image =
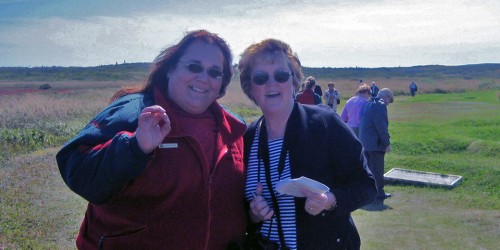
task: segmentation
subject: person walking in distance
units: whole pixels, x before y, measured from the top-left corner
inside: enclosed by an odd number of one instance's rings
[[[350,98],[346,103],[342,111],[341,115],[341,119],[352,129],[356,136],[359,136],[359,126],[363,114],[364,108],[369,99],[371,95],[371,91],[370,87],[366,84],[361,84],[356,91],[356,95]]]
[[[414,97],[416,92],[417,92],[418,89],[416,83],[413,81],[412,81],[409,87],[411,94],[412,97]]]
[[[325,91],[323,95],[323,98],[328,106],[334,110],[334,112],[337,112],[337,108],[340,103],[340,92],[336,89],[335,88],[334,82],[330,82],[328,85],[328,90]]]
[[[379,91],[378,85],[377,87],[375,81],[373,81],[371,85],[371,94],[372,92],[371,96],[374,97],[376,97]]]
[[[305,90],[300,93],[296,95],[296,101],[303,104],[314,104],[316,105],[321,104],[321,96],[320,96],[314,92],[316,84],[316,79],[312,76],[310,76],[306,78],[305,86]]]
[[[364,148],[369,167],[376,179],[378,191],[375,203],[383,204],[384,199],[391,197],[391,194],[385,193],[384,186],[384,158],[386,153],[390,152],[390,137],[388,129],[389,122],[388,121],[387,106],[394,101],[394,96],[391,90],[387,88],[383,88],[378,93],[377,97],[370,99],[365,106],[359,129],[359,138]]]
[[[314,90],[314,91],[318,96],[322,97],[323,95],[323,91],[320,85],[316,84]]]

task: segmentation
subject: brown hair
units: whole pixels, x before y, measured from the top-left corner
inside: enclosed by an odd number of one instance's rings
[[[276,39],[267,39],[260,42],[250,45],[241,55],[238,67],[240,74],[240,83],[243,91],[249,98],[255,102],[250,93],[251,87],[251,73],[253,68],[256,64],[258,59],[262,58],[270,62],[274,62],[283,55],[287,60],[289,62],[290,68],[293,74],[292,77],[295,88],[297,90],[303,77],[303,74],[301,70],[301,64],[299,58],[292,50],[288,44]]]
[[[306,81],[306,89],[312,89],[314,85],[315,87],[316,83],[316,79],[312,76],[309,76],[308,78],[307,76],[305,83]]]
[[[228,44],[220,37],[216,33],[211,33],[205,30],[196,30],[186,34],[179,43],[164,49],[161,52],[155,59],[152,64],[149,74],[143,86],[129,87],[122,88],[111,97],[110,102],[115,100],[122,96],[133,93],[141,93],[152,92],[155,87],[159,87],[166,94],[168,90],[168,82],[167,73],[175,68],[180,58],[185,52],[188,47],[195,41],[202,41],[217,46],[221,51],[224,57],[223,68],[222,85],[219,98],[225,95],[226,90],[233,76],[232,63],[232,55]]]
[[[367,84],[362,84],[357,88],[356,93],[357,94],[366,94],[366,93],[371,95],[372,91],[369,85]]]

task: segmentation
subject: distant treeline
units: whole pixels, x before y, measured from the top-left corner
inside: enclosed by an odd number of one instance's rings
[[[304,76],[312,75],[319,79],[350,79],[354,80],[368,78],[395,78],[399,77],[414,78],[425,78],[430,77],[436,79],[448,77],[461,78],[468,80],[486,78],[500,79],[500,63],[493,63],[489,64],[478,64],[455,66],[429,65],[425,66],[401,67],[363,68],[359,67],[341,68],[333,68],[325,67],[319,68],[303,67]],[[150,63],[126,63],[122,64],[107,65],[92,67],[61,67],[57,66],[47,67],[0,67],[0,81],[44,81],[48,82],[59,81],[117,81],[121,80],[128,81],[142,81],[147,75],[150,68]]]
[[[44,67],[0,67],[0,81],[42,81],[46,82],[65,81],[118,81],[122,80],[127,81],[143,80],[147,75],[149,71],[150,63],[125,63],[123,64],[107,65],[91,67],[62,67],[58,66]]]
[[[400,77],[411,78],[431,78],[438,79],[447,77],[468,79],[489,78],[495,78],[500,79],[500,64],[475,64],[471,65],[451,66],[434,65],[403,67],[362,68],[358,67],[352,68],[304,68],[303,71],[305,76],[311,75],[317,78],[335,79],[337,78],[357,80],[357,79],[372,78],[396,78]]]

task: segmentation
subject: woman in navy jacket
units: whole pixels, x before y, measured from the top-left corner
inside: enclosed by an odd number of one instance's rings
[[[245,162],[247,166],[247,177],[245,195],[250,204],[250,217],[257,227],[258,234],[280,245],[284,249],[360,249],[360,239],[351,216],[351,212],[373,201],[377,191],[374,178],[368,169],[361,145],[352,132],[332,110],[325,106],[302,105],[294,102],[294,96],[302,76],[300,61],[285,42],[273,39],[268,39],[248,47],[242,55],[239,64],[241,86],[246,95],[262,109],[263,117],[251,124],[245,135]],[[315,193],[302,189],[303,198],[276,193],[276,181],[303,176],[321,182],[331,189],[327,193]]]

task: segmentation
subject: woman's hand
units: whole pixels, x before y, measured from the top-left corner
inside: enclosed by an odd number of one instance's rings
[[[253,222],[256,223],[260,222],[264,220],[268,220],[272,218],[274,214],[274,211],[270,208],[265,199],[262,195],[262,185],[261,183],[257,183],[257,185],[255,195],[253,199],[250,203],[250,216]]]
[[[171,129],[170,121],[166,112],[162,107],[157,105],[152,105],[154,106],[147,107],[142,110],[138,121],[138,125],[135,136],[138,142],[140,148],[144,153],[148,154],[152,152],[163,140],[167,136]]]
[[[322,194],[314,193],[307,190],[302,190],[302,194],[306,195],[305,210],[310,214],[314,216],[320,213],[324,210],[331,208],[332,206],[336,204],[336,199],[333,193],[329,192]]]

